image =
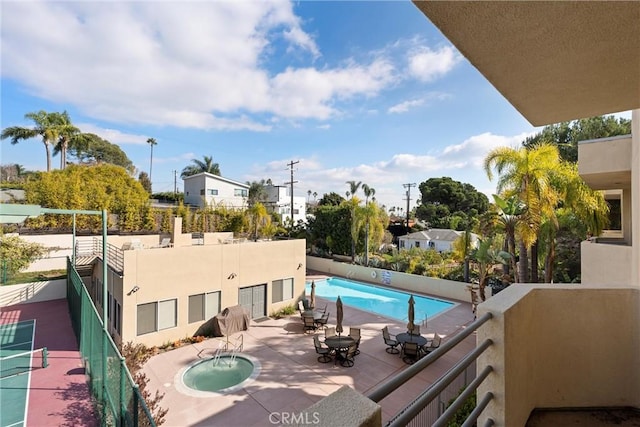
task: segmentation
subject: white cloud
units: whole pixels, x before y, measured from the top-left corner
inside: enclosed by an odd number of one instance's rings
[[[131,144],[142,145],[147,144],[147,140],[149,136],[124,133],[115,129],[104,128],[88,123],[75,124],[83,133],[92,133],[114,144],[120,145],[123,144]]]
[[[272,118],[325,120],[340,114],[339,102],[358,96],[375,96],[396,80],[394,65],[382,55],[360,64],[352,60],[338,67],[267,69],[269,55],[291,49],[316,59],[322,55],[313,37],[305,31],[290,2],[282,0],[260,2],[246,1],[178,2],[10,2],[3,5],[1,48],[3,58],[2,77],[16,80],[32,94],[56,102],[74,105],[87,115],[116,123],[162,125],[204,129],[270,131]],[[255,113],[261,118],[249,117]]]
[[[408,66],[410,75],[419,80],[425,82],[429,82],[444,75],[453,69],[454,66],[462,60],[462,56],[452,46],[445,46],[435,50],[425,46],[413,49],[409,54],[408,59]]]
[[[397,104],[393,106],[388,109],[388,113],[404,113],[415,107],[421,106],[425,103],[425,99],[414,99],[416,100],[405,101],[401,103]]]

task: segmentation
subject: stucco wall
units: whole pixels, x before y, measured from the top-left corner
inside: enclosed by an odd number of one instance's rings
[[[584,284],[605,284],[602,286],[625,286],[631,283],[632,267],[632,255],[633,251],[631,246],[601,243],[597,243],[589,241],[583,241],[581,244],[581,282]]]
[[[60,280],[44,281],[22,284],[4,286],[0,286],[0,307],[17,304],[38,302],[66,298],[66,279],[58,279]]]
[[[479,306],[479,316],[490,311],[495,317],[478,330],[478,343],[488,338],[493,340],[493,344],[478,360],[479,370],[486,365],[493,365],[494,371],[479,389],[479,397],[491,390],[495,397],[482,417],[492,417],[498,426],[524,425],[533,408],[593,407],[612,406],[640,406],[640,290],[629,288],[599,288],[580,285],[572,286],[536,285],[514,285]]]
[[[134,341],[149,345],[156,345],[193,335],[204,322],[188,323],[188,295],[221,290],[221,309],[238,304],[239,288],[267,283],[267,315],[287,305],[292,305],[304,293],[305,279],[305,240],[288,240],[284,241],[255,242],[152,250],[124,251],[125,265],[121,294],[114,293],[121,300],[123,321],[122,332],[123,341]],[[178,326],[157,332],[136,336],[136,322],[137,304],[178,298]],[[294,299],[272,304],[272,280],[294,277]],[[127,295],[137,285],[138,291]]]
[[[307,268],[328,274],[340,276],[360,281],[399,288],[408,292],[417,292],[454,300],[465,301],[470,301],[470,293],[466,288],[467,284],[460,282],[403,273],[373,268],[347,263],[339,262],[329,259],[310,256],[307,256]],[[389,275],[388,283],[385,282],[385,274]],[[488,295],[490,295],[489,289],[487,288]],[[372,277],[372,273],[375,273],[375,277]]]

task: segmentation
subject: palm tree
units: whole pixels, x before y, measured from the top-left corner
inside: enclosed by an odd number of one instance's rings
[[[149,138],[148,137],[147,142],[150,146],[150,162],[149,179],[151,182],[152,178],[152,173],[153,153],[153,147],[158,144],[154,138]]]
[[[247,201],[249,206],[253,206],[257,203],[264,203],[267,198],[267,193],[265,187],[265,180],[263,179],[260,181],[255,181],[251,182],[247,181],[246,184],[249,185],[248,199]]]
[[[510,275],[510,270],[513,271],[514,277],[517,281],[518,276],[515,261],[516,257],[515,248],[516,243],[515,238],[516,229],[519,222],[520,215],[524,213],[525,208],[516,195],[512,196],[506,199],[502,199],[499,195],[493,195],[496,207],[498,211],[499,223],[504,230],[506,236],[505,243],[506,250],[510,255],[510,264],[505,265],[505,273]]]
[[[350,202],[351,224],[351,235],[352,239],[351,243],[352,249],[352,263],[355,262],[356,240],[357,240],[358,232],[356,214],[355,210],[359,203],[359,199],[355,198],[355,204],[354,201],[354,197],[361,184],[361,180],[357,182],[353,180],[345,183],[349,184],[350,190],[345,193],[348,199],[351,195]]]
[[[314,201],[315,203],[318,194],[317,192],[313,192]]]
[[[523,147],[518,149],[507,147],[496,148],[487,155],[484,162],[484,167],[489,179],[493,178],[492,170],[494,167],[500,176],[497,185],[498,192],[508,195],[516,195],[524,204],[525,210],[520,217],[520,221],[517,226],[520,238],[520,269],[519,274],[521,282],[528,282],[528,250],[537,240],[537,235],[544,217],[553,218],[555,209],[562,195],[552,185],[552,178],[561,165],[558,148],[553,145],[544,143],[530,148]]]
[[[67,149],[70,143],[76,138],[80,137],[81,134],[78,128],[72,125],[71,120],[67,112],[65,111],[62,113],[51,113],[51,120],[56,124],[59,137],[56,145],[54,146],[53,155],[60,153],[60,169],[63,170],[66,168],[67,158]]]
[[[59,131],[59,126],[55,115],[60,113],[48,113],[43,110],[36,112],[32,112],[25,114],[25,118],[34,122],[35,126],[31,128],[16,126],[12,126],[4,129],[0,135],[0,139],[10,138],[12,144],[16,144],[23,140],[34,138],[40,136],[45,147],[47,163],[47,172],[51,171],[51,159],[50,144],[54,144],[58,141],[60,136]]]
[[[365,195],[365,207],[367,210],[366,214],[365,237],[365,255],[364,260],[365,266],[368,266],[369,240],[369,212],[368,214],[369,197],[373,197],[375,193],[375,188],[370,187],[366,184],[362,184],[362,188]]]
[[[312,192],[313,191],[309,190],[307,191],[308,197],[308,202],[307,200],[308,205],[310,203],[310,199]]]
[[[347,192],[347,196],[348,198],[350,194],[352,198],[353,198],[360,187],[362,182],[360,181],[359,180],[356,184],[356,181],[346,181],[347,185],[348,183],[350,187],[350,192]]]
[[[220,176],[221,174],[219,164],[213,162],[213,156],[204,156],[202,161],[197,159],[192,159],[193,164],[186,167],[182,170],[181,174],[181,178],[183,178],[194,175],[204,172]]]

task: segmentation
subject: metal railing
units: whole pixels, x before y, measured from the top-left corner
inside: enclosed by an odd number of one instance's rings
[[[76,249],[75,253],[77,262],[79,258],[89,256],[102,258],[102,239],[95,237],[91,240],[78,240],[76,243]],[[124,259],[123,250],[111,244],[107,243],[107,263],[110,268],[121,275],[124,273]]]
[[[444,426],[476,391],[478,387],[493,370],[492,366],[486,366],[479,374],[475,375],[475,362],[482,353],[494,343],[488,338],[467,354],[433,384],[393,417],[386,426],[400,427],[413,424],[417,426],[427,425]],[[473,333],[482,325],[493,317],[491,313],[486,313],[467,326],[464,330],[452,337],[435,350],[392,378],[377,386],[368,394],[368,398],[375,402],[379,402],[437,360]],[[463,425],[468,426],[474,425],[480,415],[494,396],[490,393],[479,399],[475,408],[470,414]],[[441,397],[445,391],[457,397],[445,408],[445,400]],[[492,420],[488,420],[487,425],[492,425]],[[458,393],[461,388],[465,388],[462,392]],[[474,377],[469,383],[469,377]]]

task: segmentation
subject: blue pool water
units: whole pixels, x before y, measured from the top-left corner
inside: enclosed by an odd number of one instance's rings
[[[333,301],[340,297],[344,305],[375,313],[402,321],[407,321],[408,301],[411,294],[394,290],[334,277],[322,280],[314,281],[316,286],[315,291],[316,296]],[[414,295],[415,304],[415,323],[419,324],[454,305],[454,303],[437,299]],[[309,281],[306,285],[306,295],[309,296],[311,291],[311,285]]]

